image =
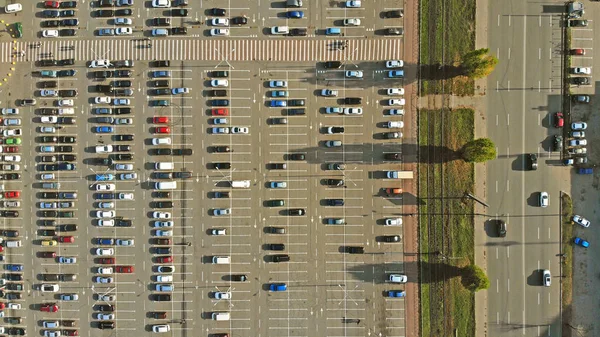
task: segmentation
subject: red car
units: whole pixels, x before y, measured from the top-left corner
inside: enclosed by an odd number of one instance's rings
[[[56,238],[59,240],[57,241],[64,243],[74,243],[75,240],[73,236],[60,236]]]
[[[212,109],[212,115],[215,116],[228,116],[229,112],[228,113],[228,109],[224,108],[220,109]]]
[[[54,252],[40,252],[39,255],[42,258],[56,258],[56,253]]]
[[[48,8],[59,8],[60,4],[59,2],[55,1],[45,1],[44,4],[45,7]]]
[[[560,128],[564,126],[564,120],[562,112],[556,112],[554,121],[554,125],[556,128]]]
[[[19,198],[20,196],[20,192],[18,191],[8,191],[4,193],[4,197],[7,198]]]
[[[115,258],[100,258],[99,260],[98,258],[98,263],[101,264],[115,264]]]
[[[169,134],[170,132],[170,128],[168,127],[155,127],[154,129],[154,133],[163,134]]]
[[[6,307],[5,303],[0,302],[0,310],[3,309],[5,309],[5,305]]]
[[[157,263],[172,263],[173,261],[173,260],[172,256],[161,256],[156,258]]]
[[[46,304],[42,304],[40,308],[40,311],[45,312],[57,312],[59,311],[59,307],[54,303],[44,303]]]
[[[78,330],[63,330],[62,333],[67,336],[79,336]]]
[[[117,273],[133,273],[134,271],[134,267],[132,266],[117,266],[115,269]]]
[[[6,146],[3,148],[3,152],[6,153],[17,153],[19,152],[19,148],[16,146]]]
[[[153,119],[153,123],[156,124],[165,124],[169,123],[168,117],[164,116],[160,116],[158,117],[154,117]]]
[[[576,48],[578,49],[571,49],[571,55],[585,55],[585,50],[581,48]]]

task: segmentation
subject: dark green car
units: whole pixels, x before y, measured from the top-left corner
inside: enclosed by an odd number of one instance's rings
[[[266,205],[269,207],[282,207],[285,205],[285,201],[280,199],[276,199],[278,200],[270,200],[266,201]]]

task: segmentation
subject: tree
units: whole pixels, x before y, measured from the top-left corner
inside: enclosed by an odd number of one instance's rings
[[[490,281],[484,271],[479,267],[475,265],[470,265],[463,268],[463,273],[462,282],[464,287],[473,292],[476,292],[483,289],[488,289],[490,285]]]
[[[496,152],[495,145],[490,139],[486,138],[479,138],[471,141],[465,144],[461,150],[463,159],[468,162],[484,162],[496,158],[497,153]]]
[[[461,66],[463,73],[467,76],[475,79],[484,77],[490,74],[494,69],[498,62],[498,59],[492,55],[488,55],[490,49],[484,48],[474,50],[464,55],[463,54]]]

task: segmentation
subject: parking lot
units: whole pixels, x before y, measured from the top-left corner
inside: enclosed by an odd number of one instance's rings
[[[282,19],[283,2],[262,2],[259,8],[233,7],[228,12],[249,18],[249,25],[232,28],[230,38],[259,39],[228,44],[207,35],[206,12],[217,4],[188,5],[188,18],[178,23],[189,28],[187,38],[166,40],[107,39],[94,36],[95,30],[107,26],[107,18],[80,18],[77,39],[40,40],[28,29],[14,51],[5,39],[3,57],[17,61],[10,85],[0,88],[2,108],[18,108],[20,113],[3,119],[18,118],[21,124],[4,128],[23,130],[18,145],[3,137],[5,154],[14,146],[21,157],[18,165],[3,173],[20,173],[4,184],[5,192],[19,191],[17,206],[4,209],[18,211],[17,217],[2,217],[2,229],[17,231],[22,247],[4,249],[5,269],[21,268],[8,276],[9,286],[23,284],[23,297],[5,302],[22,304],[21,309],[4,309],[6,326],[27,328],[27,334],[105,334],[102,329],[115,329],[116,334],[166,328],[179,334],[252,336],[258,332],[269,336],[348,335],[380,334],[386,336],[404,336],[404,295],[404,285],[390,283],[390,275],[405,274],[402,262],[402,189],[402,123],[405,103],[400,90],[388,95],[388,88],[402,89],[403,79],[388,72],[402,71],[402,65],[386,69],[386,60],[402,56],[402,38],[379,37],[376,31],[402,26],[402,21],[392,24],[371,16],[400,7],[393,0],[353,9],[331,3],[303,7],[304,19]],[[149,3],[133,5],[134,37],[147,37],[147,21],[164,13]],[[285,39],[268,34],[268,27],[299,21],[298,27],[312,27],[306,38]],[[347,17],[360,19],[362,24],[345,29],[345,42],[329,41],[321,30],[337,26]],[[42,60],[73,58],[73,65],[42,66]],[[71,76],[48,77],[44,71],[70,70],[76,70]],[[100,78],[99,71],[123,71],[119,78]],[[68,97],[43,90],[77,90],[75,97]],[[214,313],[230,313],[229,320],[215,320]],[[133,66],[114,67],[118,60],[134,62]],[[40,27],[41,17],[35,15],[30,28]],[[340,60],[340,67],[327,67],[325,62]],[[21,106],[24,99],[36,99],[33,105]],[[44,9],[40,6],[27,10],[33,14]],[[387,171],[399,172],[398,180],[391,177]],[[171,60],[170,64],[156,65],[159,60]],[[408,282],[416,282],[416,275],[408,275]],[[324,96],[322,89],[337,91]],[[53,320],[66,323],[54,328]],[[345,98],[361,98],[351,104]],[[25,56],[12,52],[26,49]],[[99,64],[109,59],[108,69]],[[22,323],[9,321],[22,316]],[[160,187],[173,181],[176,186]]]

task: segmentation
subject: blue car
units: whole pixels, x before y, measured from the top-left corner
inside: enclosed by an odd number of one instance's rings
[[[97,133],[110,133],[114,132],[114,128],[110,126],[98,126],[97,128],[96,126],[94,131]]]
[[[270,285],[269,290],[274,292],[281,291],[286,291],[287,289],[287,285],[284,283],[274,283]]]
[[[97,242],[101,245],[114,245],[114,239],[108,238],[99,238]]]
[[[96,174],[96,181],[110,181],[114,180],[114,175],[112,174]]]
[[[287,102],[282,100],[273,100],[271,101],[270,102],[270,107],[285,107],[287,106]]]
[[[589,246],[589,242],[581,238],[577,237],[574,239],[574,243],[585,248],[588,248]]]
[[[289,11],[291,12],[287,12],[286,15],[287,18],[302,18],[304,17],[304,13],[301,11]]]
[[[404,70],[393,70],[388,72],[388,77],[391,78],[403,78],[404,76]]]
[[[169,71],[155,71],[151,72],[151,77],[156,78],[172,77],[171,76],[171,72]]]
[[[23,271],[23,267],[22,265],[12,264],[7,264],[6,267],[7,270],[15,272]]]
[[[388,297],[405,297],[405,292],[400,290],[391,290],[387,292]]]

